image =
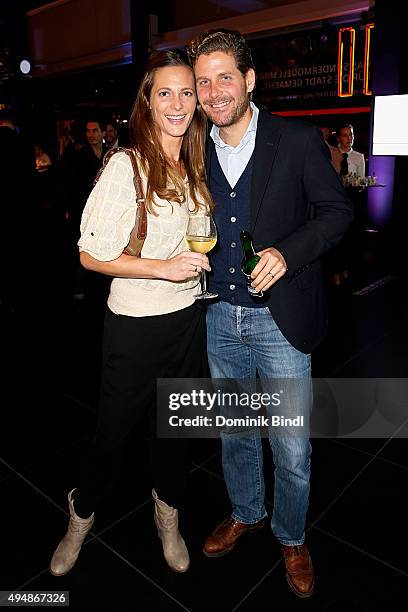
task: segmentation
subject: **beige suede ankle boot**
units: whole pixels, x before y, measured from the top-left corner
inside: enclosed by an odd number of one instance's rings
[[[154,519],[157,527],[159,537],[162,541],[164,556],[167,563],[171,569],[177,572],[187,572],[190,562],[188,551],[185,543],[178,529],[178,511],[174,508],[169,506],[164,502],[159,499],[154,489],[152,493],[155,503]]]
[[[51,573],[56,576],[62,576],[69,572],[75,564],[85,537],[91,528],[94,521],[94,513],[85,520],[76,515],[72,495],[75,490],[75,488],[68,493],[68,499],[70,518],[67,532],[64,537],[60,542],[53,555],[50,566]]]

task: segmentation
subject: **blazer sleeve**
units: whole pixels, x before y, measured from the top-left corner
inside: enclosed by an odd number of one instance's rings
[[[318,129],[312,128],[305,149],[302,178],[304,194],[307,200],[309,213],[307,221],[292,233],[274,245],[284,256],[288,269],[289,275],[301,270],[339,243],[353,218],[353,211],[352,204],[347,195],[341,180],[330,161],[329,151],[320,134]]]

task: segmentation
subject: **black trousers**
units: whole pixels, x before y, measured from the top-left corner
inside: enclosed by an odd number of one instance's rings
[[[154,487],[160,499],[174,507],[179,507],[185,497],[187,482],[189,441],[185,439],[158,439],[156,435],[156,378],[196,378],[207,376],[205,326],[204,314],[200,305],[194,304],[188,308],[169,314],[147,317],[132,317],[115,314],[108,310],[105,317],[101,389],[98,420],[96,432],[82,465],[75,505],[77,514],[84,518],[94,511],[113,487],[122,464],[125,448],[132,434],[147,415],[149,424],[150,464]],[[136,473],[133,485],[138,486]]]

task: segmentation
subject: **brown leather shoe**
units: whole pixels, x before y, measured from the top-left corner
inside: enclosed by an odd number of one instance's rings
[[[208,557],[218,557],[228,553],[233,549],[239,537],[246,533],[253,533],[265,526],[265,518],[254,524],[246,524],[238,521],[230,517],[217,526],[213,533],[208,537],[204,545],[203,552]]]
[[[313,594],[315,581],[314,576],[314,571],[311,558],[307,546],[303,544],[298,546],[290,546],[282,545],[282,550],[286,568],[286,577],[290,588],[299,598],[307,598]]]

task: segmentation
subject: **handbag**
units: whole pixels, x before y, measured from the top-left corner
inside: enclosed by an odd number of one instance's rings
[[[136,156],[135,150],[131,148],[119,147],[114,147],[105,154],[102,168],[99,170],[94,182],[94,186],[97,183],[103,171],[111,157],[116,153],[123,152],[127,154],[131,161],[134,174],[133,180],[136,198],[136,208],[135,223],[130,235],[129,241],[123,252],[128,255],[137,257],[140,256],[147,233],[147,216],[144,193]]]

